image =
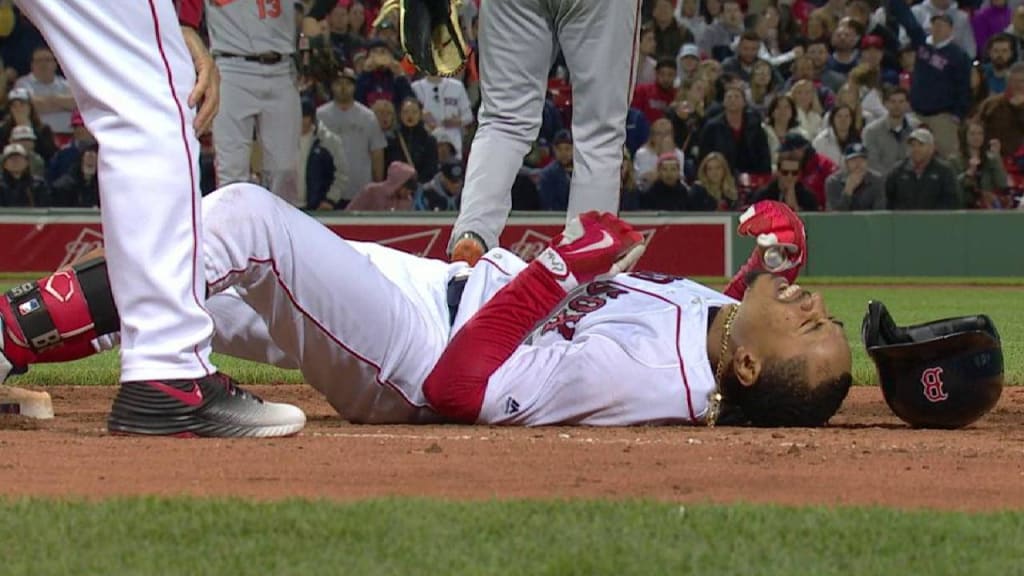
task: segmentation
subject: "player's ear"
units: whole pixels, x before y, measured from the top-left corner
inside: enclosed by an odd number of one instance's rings
[[[749,349],[740,345],[732,357],[732,368],[740,384],[745,387],[752,386],[757,380],[763,368],[763,360]]]

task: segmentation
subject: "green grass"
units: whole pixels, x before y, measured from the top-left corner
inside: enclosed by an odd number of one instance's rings
[[[805,286],[822,292],[832,313],[844,322],[853,352],[855,382],[859,384],[876,384],[875,370],[864,350],[860,337],[860,325],[870,298],[884,302],[899,324],[910,324],[954,316],[983,313],[991,316],[1001,335],[1004,351],[1008,385],[1024,385],[1024,292],[1004,287],[950,287],[934,285],[922,285],[911,287],[890,287],[894,279],[886,278],[877,285],[847,286],[829,279],[815,279],[804,282]],[[81,361],[59,365],[37,365],[18,379],[21,383],[49,385],[109,385],[117,383],[117,354],[107,353]],[[296,371],[288,371],[222,356],[215,356],[214,361],[222,369],[244,383],[302,383],[301,375]],[[709,284],[716,287],[720,280]]]
[[[875,508],[805,509],[764,506],[686,506],[641,502],[498,502],[466,503],[403,499],[372,500],[352,504],[300,501],[257,504],[247,501],[143,498],[92,503],[34,500],[0,503],[0,548],[3,574],[234,574],[350,574],[364,576],[383,574],[468,574],[631,575],[674,574],[743,575],[1024,574],[1024,515],[1017,513],[977,514],[906,512]]]

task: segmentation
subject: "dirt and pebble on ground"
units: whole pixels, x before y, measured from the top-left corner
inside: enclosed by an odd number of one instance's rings
[[[890,413],[877,388],[855,388],[830,428],[767,430],[736,428],[557,428],[523,429],[453,426],[359,426],[340,421],[314,390],[303,386],[252,387],[266,398],[297,403],[311,416],[307,429],[298,437],[272,440],[162,439],[108,436],[104,422],[115,388],[50,388],[58,417],[51,421],[30,421],[8,416],[0,417],[0,495],[35,495],[97,498],[138,494],[228,496],[267,499],[306,497],[346,500],[387,495],[408,495],[462,499],[519,498],[642,498],[684,502],[751,502],[793,504],[870,504],[962,510],[1024,509],[1024,388],[1006,388],[996,409],[976,425],[959,431],[911,430]]]

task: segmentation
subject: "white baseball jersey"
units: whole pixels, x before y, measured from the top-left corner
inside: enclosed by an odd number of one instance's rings
[[[216,323],[215,351],[290,368],[299,367],[306,381],[319,390],[343,417],[358,423],[414,423],[440,420],[427,404],[421,388],[454,333],[527,264],[502,248],[493,250],[472,270],[454,320],[448,316],[447,289],[450,279],[468,270],[467,264],[421,258],[379,245],[344,241],[320,223],[256,185],[235,183],[203,198],[206,278],[214,294],[207,303]],[[702,421],[714,380],[706,350],[708,309],[735,301],[688,280],[637,273],[587,285],[569,295],[490,378],[479,422],[491,424],[530,425],[560,424],[615,425],[690,423]]]
[[[491,377],[478,422],[488,424],[533,425],[570,424],[613,426],[645,424],[695,423],[703,420],[709,395],[714,389],[714,374],[707,357],[708,309],[736,302],[731,298],[688,280],[654,273],[635,273],[585,285],[572,292]],[[501,249],[489,252],[474,270],[465,293],[457,324],[468,319],[479,299],[486,300],[526,264],[514,255]]]

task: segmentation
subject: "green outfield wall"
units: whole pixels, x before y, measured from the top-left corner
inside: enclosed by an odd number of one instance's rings
[[[1024,210],[998,212],[884,212],[804,214],[809,245],[809,260],[804,275],[819,276],[982,276],[993,277],[1024,276]],[[733,243],[733,263],[736,268],[746,260],[753,245],[753,240],[742,238]]]

